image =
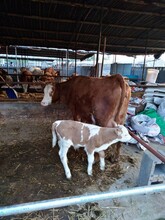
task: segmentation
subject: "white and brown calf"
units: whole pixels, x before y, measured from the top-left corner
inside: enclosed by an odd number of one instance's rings
[[[53,123],[52,128],[52,147],[56,146],[57,140],[60,149],[59,151],[59,155],[65,171],[66,176],[69,180],[71,177],[71,173],[67,163],[67,153],[70,147],[72,146],[76,149],[83,147],[87,154],[88,162],[88,166],[87,171],[88,175],[92,175],[92,166],[94,162],[94,154],[95,152],[99,153],[100,159],[100,169],[103,170],[105,169],[104,151],[111,145],[117,142],[126,142],[131,139],[131,137],[128,132],[127,128],[122,125],[115,124],[115,128],[100,127],[95,125],[69,120],[58,120]]]

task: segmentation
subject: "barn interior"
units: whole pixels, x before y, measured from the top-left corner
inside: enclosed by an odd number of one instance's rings
[[[58,156],[58,147],[51,149],[51,123],[58,119],[72,119],[71,113],[66,106],[57,103],[44,109],[40,104],[43,95],[43,91],[39,81],[34,83],[27,83],[31,86],[27,93],[23,93],[22,84],[18,79],[20,67],[26,67],[27,61],[50,62],[57,60],[60,64],[65,62],[65,66],[60,67],[60,74],[54,79],[59,82],[66,79],[72,74],[79,72],[78,62],[94,56],[93,68],[95,66],[94,76],[101,77],[101,67],[104,63],[104,57],[98,69],[99,54],[127,55],[129,57],[140,55],[144,55],[144,62],[141,69],[139,82],[144,80],[148,69],[145,65],[145,57],[152,54],[157,61],[165,51],[165,0],[142,0],[138,1],[132,0],[87,0],[66,1],[54,0],[2,0],[0,10],[0,59],[5,60],[5,64],[0,66],[13,78],[12,86],[0,81],[0,86],[3,93],[0,98],[0,207],[4,206],[84,194],[89,193],[97,193],[112,190],[136,187],[142,159],[144,152],[135,145],[123,145],[119,162],[112,164],[109,159],[111,154],[110,148],[106,152],[106,169],[104,173],[100,171],[98,162],[94,166],[94,174],[90,178],[86,172],[86,156],[83,150],[77,151],[71,150],[68,155],[70,167],[73,173],[73,177],[71,181],[66,180],[63,169]],[[165,195],[162,193],[153,195],[125,198],[121,200],[117,199],[107,202],[102,202],[101,207],[96,203],[79,206],[36,212],[1,218],[5,219],[80,219],[92,219],[92,215],[96,219],[126,219],[145,220],[165,218],[165,212],[162,206],[164,202],[159,203],[160,200],[165,201]],[[138,84],[137,88],[143,89],[131,95],[141,98],[145,91],[145,85]],[[165,78],[164,68],[160,68],[161,77],[159,82],[164,84]],[[7,88],[15,90],[18,96],[5,92]],[[73,60],[72,71],[69,73],[68,60]],[[151,144],[155,147],[164,151],[164,145]],[[90,73],[89,68],[84,68],[82,74]],[[9,62],[14,60],[14,65]],[[37,81],[40,74],[36,76]],[[59,70],[55,65],[55,70]]]

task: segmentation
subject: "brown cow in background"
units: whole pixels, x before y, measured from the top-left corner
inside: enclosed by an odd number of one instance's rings
[[[47,84],[44,89],[44,95],[41,105],[46,106],[50,105],[53,102],[60,101],[68,106],[72,112],[74,120],[79,121],[85,122],[98,125],[104,127],[111,127],[114,120],[118,124],[124,124],[125,119],[127,111],[129,101],[131,94],[131,90],[127,83],[125,82],[123,77],[119,74],[116,74],[109,77],[98,78],[94,77],[80,76],[73,77],[69,80],[65,82],[52,84]],[[118,160],[120,146],[119,145],[115,147],[114,153],[112,161]]]
[[[61,76],[60,75],[59,71],[54,70],[54,68],[53,67],[49,67],[49,68],[44,69],[44,73],[42,77],[40,79],[41,81],[46,82],[53,82],[55,77]]]
[[[19,81],[22,82],[33,82],[33,75],[27,68],[23,67],[21,69],[20,67],[20,72],[21,72],[19,77]],[[22,87],[25,93],[27,93],[27,92],[29,88],[29,84],[25,84],[27,83],[23,84],[22,83]]]
[[[8,72],[1,68],[0,69],[0,82],[4,82],[4,86],[5,84],[5,83],[9,85],[12,85],[13,81],[12,77],[9,75],[8,76]],[[3,84],[0,84],[0,88],[1,88]]]

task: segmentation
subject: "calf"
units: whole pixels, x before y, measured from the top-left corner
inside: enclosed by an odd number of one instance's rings
[[[52,128],[52,146],[53,148],[58,140],[59,149],[59,155],[65,171],[66,176],[69,180],[71,177],[71,173],[67,163],[67,153],[70,147],[72,146],[76,149],[83,147],[86,152],[88,160],[88,166],[87,171],[88,175],[92,175],[92,167],[94,160],[94,154],[95,152],[99,153],[100,161],[100,169],[103,170],[105,169],[104,151],[111,145],[120,141],[122,142],[126,142],[131,139],[127,129],[122,125],[118,125],[115,123],[113,128],[102,127],[95,125],[69,120],[58,120],[53,123]]]

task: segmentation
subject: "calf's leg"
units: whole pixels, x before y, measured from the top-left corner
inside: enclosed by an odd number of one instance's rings
[[[67,153],[70,147],[67,142],[64,142],[64,140],[58,142],[60,148],[59,153],[60,158],[64,168],[65,174],[67,178],[67,179],[71,179],[71,174],[67,161]]]
[[[94,161],[94,153],[93,151],[90,155],[87,151],[88,165],[87,171],[88,175],[92,175],[92,168]]]
[[[104,151],[100,151],[99,153],[98,151],[100,158],[100,168],[103,172],[105,169],[105,155]]]

